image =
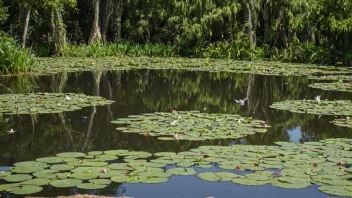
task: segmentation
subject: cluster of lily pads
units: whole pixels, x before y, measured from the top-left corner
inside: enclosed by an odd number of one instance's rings
[[[87,154],[76,152],[61,153],[54,157],[48,157],[40,158],[35,161],[22,162],[16,163],[10,172],[0,172],[0,180],[4,180],[8,183],[0,185],[0,191],[7,191],[14,194],[30,194],[39,192],[43,189],[42,186],[49,185],[60,188],[69,187],[75,187],[85,189],[98,189],[107,187],[111,182],[124,183],[158,183],[167,182],[172,175],[196,175],[201,179],[214,182],[229,181],[237,184],[255,186],[269,184],[276,187],[294,189],[305,188],[314,184],[320,186],[319,190],[329,194],[345,196],[352,196],[352,139],[327,139],[316,142],[307,142],[303,144],[286,142],[275,142],[278,146],[233,145],[229,146],[204,146],[179,153],[167,152],[160,152],[153,155],[147,152],[122,150],[92,151]],[[225,170],[221,172],[204,172],[197,174],[197,168],[208,168],[214,165]]]
[[[145,136],[158,136],[158,140],[188,140],[199,141],[213,139],[239,138],[256,133],[265,133],[270,126],[264,121],[254,119],[237,115],[227,114],[217,114],[201,113],[198,111],[178,111],[174,110],[171,112],[158,112],[139,115],[131,115],[126,118],[120,118],[111,122],[120,125],[126,125],[128,126],[118,127],[117,130],[127,133],[138,133]]]
[[[335,83],[316,83],[308,85],[310,87],[324,90],[333,91],[337,91],[352,92],[352,88],[350,84],[350,83],[337,82]]]
[[[60,113],[66,111],[72,111],[82,109],[83,107],[94,106],[107,105],[112,103],[114,101],[107,100],[104,98],[97,96],[89,96],[82,94],[66,93],[30,93],[26,94],[8,94],[0,95],[0,112],[7,114],[37,114],[56,113]]]
[[[320,100],[320,96],[318,100],[288,100],[280,102],[276,102],[269,107],[280,110],[287,110],[294,113],[304,113],[308,114],[325,115],[351,115],[352,113],[351,108],[352,110],[352,105],[351,101],[347,100],[338,100],[334,101],[324,100]]]
[[[219,72],[223,71],[239,73],[245,73],[265,75],[286,76],[304,76],[328,74],[342,74],[351,73],[352,71],[345,68],[340,68],[328,66],[305,65],[282,63],[277,63],[261,61],[252,62],[217,59],[203,59],[181,58],[171,58],[127,57],[106,57],[102,58],[37,58],[37,65],[33,69],[35,74],[43,75],[54,74],[60,72],[93,71],[123,70],[138,69],[178,69],[194,71],[200,71]]]
[[[338,126],[350,128],[352,128],[352,119],[351,121],[349,117],[345,119],[336,119],[331,122]]]
[[[310,76],[306,77],[310,80],[323,81],[352,81],[352,75],[324,75],[322,76]]]

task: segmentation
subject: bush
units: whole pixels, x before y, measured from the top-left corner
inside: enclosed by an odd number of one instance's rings
[[[5,33],[1,32],[0,33],[0,71],[2,74],[15,73],[25,72],[29,71],[34,62],[33,56],[30,53],[27,49],[23,50],[19,49],[19,48],[14,40],[6,35]]]
[[[115,56],[129,56],[138,57],[142,56],[155,57],[172,57],[176,55],[174,47],[168,45],[160,44],[138,44],[127,42],[121,42],[119,43],[113,43],[103,44],[97,43],[89,46],[85,45],[73,46],[75,45],[67,45],[63,51],[62,55],[66,57],[94,57]]]

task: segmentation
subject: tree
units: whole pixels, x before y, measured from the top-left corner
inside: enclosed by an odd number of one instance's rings
[[[90,34],[88,42],[89,45],[93,44],[95,42],[99,42],[101,39],[101,34],[99,24],[99,16],[100,4],[100,0],[93,0],[92,3],[93,1],[94,18],[92,22]]]

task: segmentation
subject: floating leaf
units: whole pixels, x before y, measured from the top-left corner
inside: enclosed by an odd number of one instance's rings
[[[82,183],[82,180],[74,179],[64,179],[62,180],[56,180],[51,182],[50,185],[52,186],[61,188],[72,187],[76,186]]]
[[[78,188],[85,189],[93,190],[94,189],[101,189],[106,187],[107,185],[100,184],[88,183],[85,183],[77,185]]]
[[[30,185],[41,186],[49,184],[52,180],[43,178],[36,178],[34,179],[29,180],[19,183],[22,185]]]
[[[175,175],[184,175],[184,176],[197,174],[197,172],[192,168],[172,168],[174,169],[170,169],[166,171],[167,173]]]
[[[4,181],[5,180],[9,182],[19,182],[28,180],[32,179],[32,176],[27,174],[14,174],[16,175],[11,175],[4,177]]]
[[[17,189],[10,192],[17,195],[25,195],[32,194],[42,191],[43,189],[42,187],[31,185],[25,185],[23,186],[19,189]]]
[[[86,154],[78,152],[64,152],[66,153],[61,153],[57,154],[58,157],[67,158],[73,158],[82,157],[86,155]]]

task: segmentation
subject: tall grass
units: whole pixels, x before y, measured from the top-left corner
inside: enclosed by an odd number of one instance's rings
[[[13,39],[9,37],[4,33],[0,32],[0,73],[2,74],[17,73],[26,72],[30,71],[31,66],[33,65],[34,61],[34,60],[28,49],[21,50]]]

